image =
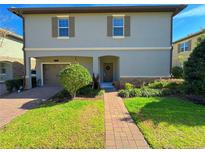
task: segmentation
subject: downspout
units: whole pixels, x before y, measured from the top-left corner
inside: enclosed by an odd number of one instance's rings
[[[23,22],[23,46],[22,51],[23,49],[24,64],[24,75],[23,80],[24,80],[23,84],[23,88],[25,89],[26,81],[26,58],[25,45],[25,20],[23,15],[22,17],[22,13],[21,15]]]
[[[173,54],[173,48],[172,44],[173,38],[172,40],[173,36],[173,18],[174,14],[172,14],[171,19],[170,23],[171,21],[170,25],[171,23],[170,30],[170,43],[171,47],[170,54],[170,75],[171,77],[172,64],[172,60],[173,56],[172,58]]]

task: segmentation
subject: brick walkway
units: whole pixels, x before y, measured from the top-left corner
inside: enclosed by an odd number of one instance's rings
[[[124,148],[129,149],[134,149],[138,148],[140,149],[149,148],[149,147],[140,131],[131,118],[125,106],[124,105],[123,100],[119,97],[118,97],[116,92],[112,92],[110,93],[105,93],[104,97],[105,107],[105,121],[106,135],[106,139],[105,137],[106,143],[105,148],[109,149],[112,148],[116,148],[120,149]]]
[[[27,90],[21,93],[16,93],[18,92],[13,93],[2,98],[0,98],[0,127],[8,123],[14,118],[24,113],[28,110],[36,107],[40,101],[45,100],[49,98],[58,92],[61,88],[59,87],[37,87],[39,88],[35,88],[28,90]]]

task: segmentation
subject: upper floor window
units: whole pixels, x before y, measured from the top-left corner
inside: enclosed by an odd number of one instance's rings
[[[58,20],[58,36],[61,37],[69,37],[69,21],[66,17],[66,19],[61,19],[63,18],[59,19]]]
[[[112,26],[113,24],[112,33],[113,31],[113,36],[120,37],[124,36],[124,16],[113,16],[113,22]]]
[[[185,42],[180,44],[180,52],[190,51],[189,50],[189,41]]]

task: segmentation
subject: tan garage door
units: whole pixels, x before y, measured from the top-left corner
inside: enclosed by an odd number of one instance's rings
[[[65,67],[67,65],[65,64],[43,64],[43,71],[44,85],[56,86],[60,85],[59,79],[59,75],[58,75],[61,69]]]

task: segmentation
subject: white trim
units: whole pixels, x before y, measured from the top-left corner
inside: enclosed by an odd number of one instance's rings
[[[113,39],[124,39],[126,37],[124,36],[112,36]]]
[[[120,76],[120,78],[163,78],[172,77],[169,75],[167,76]]]
[[[68,37],[61,37],[59,36],[55,38],[60,39],[69,39],[69,35]]]
[[[42,62],[40,63],[41,71],[40,77],[41,75],[40,79],[41,77],[41,86],[45,85],[44,84],[44,80],[43,71],[43,65],[46,64],[70,64],[70,62]]]
[[[94,48],[90,47],[92,48],[25,48],[26,51],[94,51],[98,50],[105,51],[120,50],[123,50],[121,51],[126,50],[171,50],[171,47],[102,47]]]
[[[115,17],[121,16],[125,16],[125,14],[112,14],[113,17],[117,16]]]
[[[69,19],[69,15],[58,15],[55,17],[62,18],[67,18],[68,17]]]

